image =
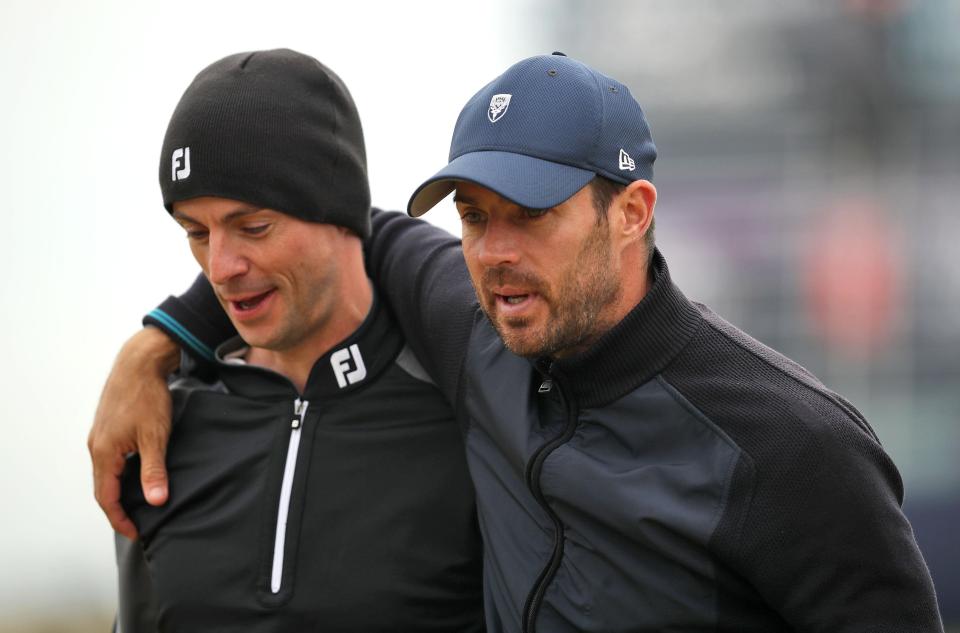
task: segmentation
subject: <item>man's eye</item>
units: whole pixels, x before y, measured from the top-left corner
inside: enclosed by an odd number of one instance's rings
[[[550,208],[538,209],[529,208],[525,208],[524,213],[527,218],[536,218],[541,217],[547,214],[550,210]]]
[[[248,235],[258,235],[264,232],[269,228],[270,224],[262,224],[258,225],[254,225],[248,226],[243,227],[243,232]]]
[[[471,211],[467,210],[461,214],[461,219],[462,223],[467,224],[476,224],[481,223],[484,219],[484,215],[476,211]]]
[[[208,233],[204,230],[194,229],[186,229],[186,235],[189,240],[193,241],[197,241],[202,240],[206,238]]]

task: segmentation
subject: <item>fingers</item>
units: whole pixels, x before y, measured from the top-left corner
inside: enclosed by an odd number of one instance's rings
[[[98,504],[106,515],[113,529],[124,536],[132,540],[137,538],[138,534],[135,526],[124,511],[120,502],[120,476],[123,470],[125,460],[122,455],[100,449],[92,436],[88,443],[94,468],[94,494]]]
[[[165,456],[169,430],[169,422],[163,423],[158,419],[154,424],[143,426],[138,431],[138,441],[141,463],[141,484],[144,496],[148,503],[155,506],[163,505],[168,499],[168,482],[165,464]]]
[[[175,344],[162,333],[152,328],[145,328],[127,340],[119,353],[101,394],[88,440],[88,446],[93,464],[95,497],[114,529],[128,538],[136,538],[137,531],[120,504],[121,477],[125,464],[125,454],[136,451],[141,455],[141,483],[145,498],[151,505],[162,505],[168,498],[167,475],[164,460],[170,427],[171,402],[165,379],[179,359],[179,351]]]
[[[136,540],[138,537],[138,532],[135,525],[125,513],[119,501],[118,495],[117,500],[112,503],[100,502],[101,507],[108,519],[113,529],[118,533],[131,540]],[[117,491],[119,491],[119,485],[116,485]]]

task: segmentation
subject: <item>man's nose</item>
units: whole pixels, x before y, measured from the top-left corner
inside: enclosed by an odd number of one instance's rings
[[[489,218],[479,243],[477,252],[479,261],[483,266],[492,267],[517,263],[520,255],[519,248],[519,236],[517,232],[517,228],[508,221],[497,218]]]
[[[209,240],[207,271],[210,282],[214,284],[222,284],[228,282],[232,279],[245,274],[249,271],[249,261],[237,248],[227,236],[219,233],[211,233]]]

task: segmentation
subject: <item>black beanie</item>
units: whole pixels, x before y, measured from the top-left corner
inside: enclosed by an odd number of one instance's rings
[[[315,59],[288,49],[233,54],[212,64],[199,73],[179,101],[167,129],[161,154],[159,179],[165,207],[171,213],[173,202],[205,195],[235,199],[280,211],[307,221],[333,224],[350,228],[364,239],[370,234],[370,197],[363,137],[358,113],[348,90],[338,76]]]

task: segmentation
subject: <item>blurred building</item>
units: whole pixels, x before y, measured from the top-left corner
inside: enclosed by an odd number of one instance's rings
[[[960,513],[960,265],[954,254],[960,228],[960,2],[955,0],[774,3],[750,0],[734,3],[609,0],[605,2],[540,0],[536,13],[546,22],[544,43],[588,62],[625,82],[647,111],[659,150],[655,179],[659,192],[657,237],[683,290],[770,346],[795,359],[852,402],[866,415],[902,472],[906,489],[905,506],[937,585],[945,621],[960,624],[960,552],[950,535]]]

